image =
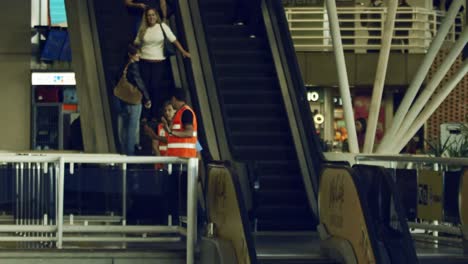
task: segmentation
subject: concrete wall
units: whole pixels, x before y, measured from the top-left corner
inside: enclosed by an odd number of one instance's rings
[[[338,86],[338,79],[335,61],[333,52],[297,52],[298,60],[302,73],[304,81],[307,85],[326,86]],[[346,64],[348,73],[349,82],[351,86],[372,86],[375,78],[378,58],[378,53],[363,54],[349,53],[345,53]],[[422,54],[412,54],[410,55],[398,53],[393,53],[390,57],[385,84],[395,86],[406,86],[411,82],[416,70],[424,55]]]
[[[0,36],[2,36],[0,43],[0,120],[1,124],[0,135],[0,150],[8,150],[13,151],[26,150],[30,149],[30,68],[31,46],[30,42],[31,0],[17,0],[13,1],[0,1]]]

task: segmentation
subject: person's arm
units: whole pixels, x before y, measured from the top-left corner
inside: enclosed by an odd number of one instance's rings
[[[136,8],[144,10],[146,9],[146,5],[142,3],[134,3],[133,0],[125,0],[125,2],[124,2],[126,6],[132,8]]]
[[[187,110],[185,110],[182,115],[182,121],[184,129],[183,131],[173,131],[169,130],[168,133],[173,135],[177,137],[184,138],[188,138],[193,137],[194,130],[193,125],[193,120],[194,118],[191,112]]]
[[[153,141],[153,149],[155,156],[161,156],[159,149],[159,142],[160,141],[157,140]]]
[[[167,143],[167,138],[165,137],[160,136],[155,133],[148,125],[145,125],[144,128],[145,134],[149,136],[151,139],[163,142],[163,143]]]
[[[174,40],[176,41],[172,42],[176,47],[182,54],[184,58],[190,58],[191,55],[184,49],[178,40]]]
[[[184,49],[172,31],[169,26],[168,26],[164,23],[162,23],[162,26],[165,34],[168,40],[175,45],[178,50],[182,53],[183,57],[190,58],[190,54]]]
[[[182,131],[170,131],[170,134],[174,135],[174,136],[182,138],[186,138],[193,137],[193,125],[184,125],[184,130]]]
[[[140,71],[138,63],[134,62],[135,63],[130,63],[127,70],[129,74],[127,75],[129,78],[129,80],[132,84],[133,82],[142,93],[144,97],[145,101],[145,107],[147,107],[148,102],[151,103],[151,100],[149,94],[143,81],[141,77]]]

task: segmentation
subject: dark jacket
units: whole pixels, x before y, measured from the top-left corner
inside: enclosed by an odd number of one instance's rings
[[[127,74],[127,79],[130,83],[138,88],[142,93],[143,97],[145,101],[150,100],[151,100],[149,94],[145,85],[141,77],[140,71],[139,64],[138,62],[133,62],[128,65]]]

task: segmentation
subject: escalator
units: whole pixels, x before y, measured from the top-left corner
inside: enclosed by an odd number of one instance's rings
[[[270,47],[265,31],[254,39],[250,38],[248,27],[232,25],[235,0],[200,0],[199,5],[214,77],[228,141],[233,160],[247,164],[249,175],[255,187],[253,196],[254,206],[253,215],[256,231],[294,231],[313,230],[317,222],[310,209],[302,180],[302,176],[283,98]]]

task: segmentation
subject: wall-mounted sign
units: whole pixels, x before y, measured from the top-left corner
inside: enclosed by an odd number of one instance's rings
[[[320,98],[319,94],[316,92],[308,92],[307,95],[307,100],[310,101],[317,102]]]
[[[320,88],[312,87],[314,88],[308,87],[307,88],[307,101],[312,102],[323,102],[323,90]]]
[[[70,72],[33,72],[31,77],[32,85],[76,85],[75,74],[76,73]]]
[[[323,124],[325,120],[323,115],[321,114],[316,114],[314,117],[314,122],[317,124]]]

